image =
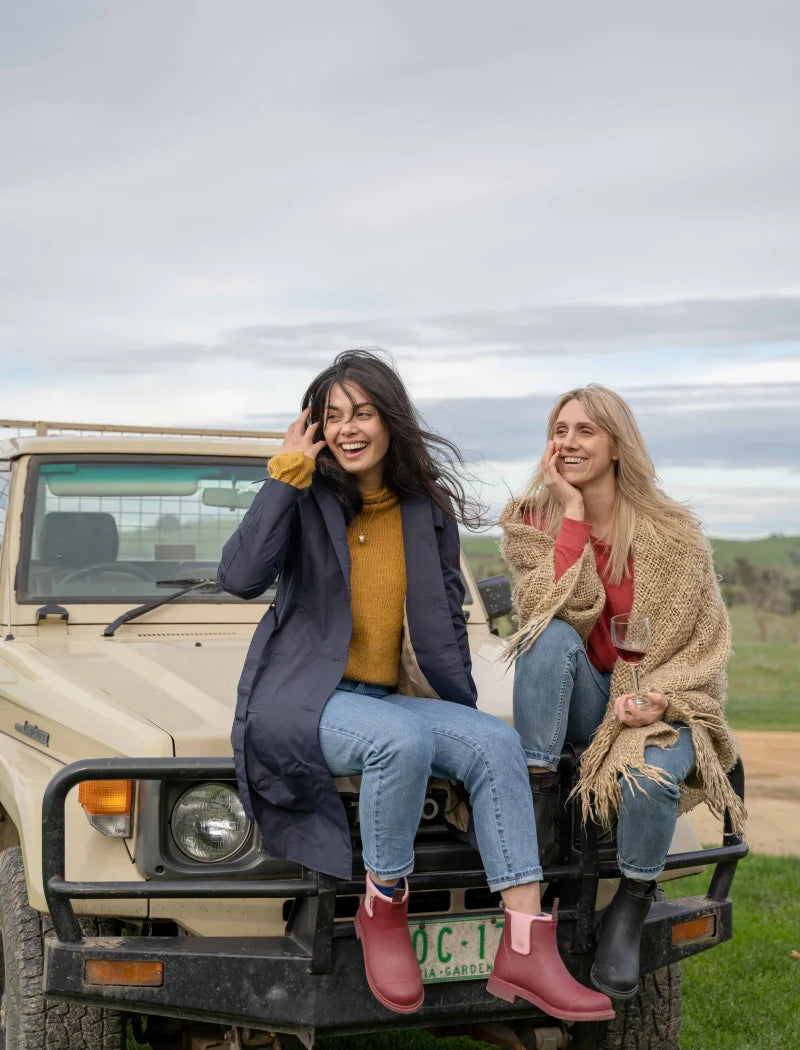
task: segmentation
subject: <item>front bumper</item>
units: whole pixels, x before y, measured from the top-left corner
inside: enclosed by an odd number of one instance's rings
[[[335,895],[363,892],[362,880],[340,882],[304,869],[299,879],[272,880],[198,879],[102,883],[67,882],[64,877],[64,804],[71,787],[85,779],[132,778],[231,779],[232,760],[109,759],[78,762],[57,773],[46,790],[43,813],[47,834],[43,850],[44,887],[57,939],[46,940],[44,990],[50,996],[142,1013],[297,1033],[309,1044],[312,1034],[342,1034],[386,1028],[449,1025],[537,1016],[538,1010],[526,1001],[511,1005],[488,994],[483,979],[427,985],[425,1004],[417,1013],[401,1017],[378,1004],[368,989],[352,922],[334,920]],[[259,938],[173,937],[83,937],[71,904],[71,899],[128,898],[232,898],[239,897],[294,899],[284,936]],[[675,868],[710,863],[716,864],[706,896],[656,902],[649,913],[642,941],[641,968],[643,973],[663,967],[732,937],[732,908],[728,893],[738,859],[747,853],[746,845],[727,831],[722,847],[669,857],[668,865]],[[599,861],[591,827],[576,862],[548,869],[545,877],[559,882],[563,890],[558,929],[560,951],[572,973],[587,985],[593,945],[594,898],[599,878],[618,874],[612,863]],[[157,986],[96,983],[87,975],[87,964],[107,960],[118,962],[160,962],[163,978]],[[485,887],[484,873],[480,869],[410,875],[411,891],[459,887]],[[707,917],[705,937],[676,944],[672,932],[678,924]]]
[[[540,1013],[527,1002],[518,1001],[513,1007],[487,993],[483,979],[427,985],[424,1006],[414,1015],[401,1017],[385,1008],[371,995],[365,979],[360,946],[353,936],[352,923],[337,925],[329,969],[323,973],[310,973],[310,956],[292,937],[251,939],[178,937],[87,938],[78,945],[52,941],[46,945],[45,991],[49,995],[125,1010],[289,1032],[304,1036],[342,1034],[410,1026],[433,1026],[507,1020],[534,1016]],[[642,943],[642,971],[654,969],[731,938],[731,903],[698,898],[687,901],[657,902],[651,910]],[[87,960],[161,961],[164,975],[161,987],[130,987],[90,985],[85,978]],[[674,948],[670,941],[674,923],[709,915],[715,916],[716,934],[713,941]],[[572,972],[586,979],[589,958],[568,951],[575,924],[564,914],[558,922],[562,952]]]

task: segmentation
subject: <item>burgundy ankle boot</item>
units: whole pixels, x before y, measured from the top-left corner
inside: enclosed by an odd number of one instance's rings
[[[556,938],[557,919],[555,908],[552,916],[536,917],[506,909],[502,938],[487,985],[488,992],[512,1003],[517,996],[531,1002],[553,1017],[568,1020],[586,1021],[611,1019],[616,1015],[608,997],[582,985],[570,975],[559,953]]]
[[[409,891],[407,881],[403,879],[403,889],[397,888],[392,899],[380,892],[367,874],[365,895],[361,902],[355,918],[355,929],[362,946],[367,980],[372,993],[384,1006],[396,1012],[409,1013],[416,1011],[422,1004],[424,996],[420,967],[412,946],[407,920]]]

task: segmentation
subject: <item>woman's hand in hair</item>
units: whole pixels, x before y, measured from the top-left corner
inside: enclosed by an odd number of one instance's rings
[[[549,441],[541,461],[541,468],[543,480],[547,489],[563,507],[565,516],[581,522],[584,518],[584,506],[583,497],[579,489],[569,483],[558,471],[558,464],[561,448],[561,444],[555,441]]]
[[[654,691],[649,691],[642,694],[649,699],[651,706],[643,711],[633,703],[635,693],[622,694],[614,700],[614,713],[619,722],[631,727],[639,727],[646,726],[661,720],[668,705],[666,697],[662,693]]]
[[[301,414],[289,427],[284,438],[280,453],[287,453],[299,450],[312,459],[316,460],[317,455],[326,445],[326,440],[314,440],[320,425],[317,421],[308,423],[311,407],[304,410]]]

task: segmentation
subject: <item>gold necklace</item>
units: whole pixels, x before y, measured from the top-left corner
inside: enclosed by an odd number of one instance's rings
[[[365,542],[366,534],[367,530],[373,519],[382,501],[376,501],[376,504],[372,511],[372,512],[365,525],[363,525],[358,535],[358,542],[363,545]]]

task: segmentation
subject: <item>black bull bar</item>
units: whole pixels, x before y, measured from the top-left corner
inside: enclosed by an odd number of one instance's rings
[[[304,868],[298,878],[273,880],[199,877],[167,880],[74,882],[65,879],[65,804],[68,793],[81,781],[99,779],[235,780],[232,758],[111,758],[82,760],[60,770],[47,786],[43,801],[42,869],[44,890],[56,937],[45,940],[44,992],[50,996],[119,1009],[305,1034],[307,1043],[313,1031],[339,1034],[407,1025],[428,1026],[525,1017],[540,1013],[530,1003],[507,1004],[487,993],[482,979],[427,985],[425,1004],[418,1013],[401,1019],[380,1005],[369,992],[352,921],[333,921],[336,895],[363,893],[363,879],[338,880]],[[126,936],[122,937],[83,937],[71,900],[136,899],[266,898],[295,901],[283,937]],[[738,860],[747,854],[747,846],[732,830],[726,813],[722,846],[668,856],[667,870],[714,864],[707,895],[655,902],[648,917],[642,943],[643,974],[732,937],[732,906],[728,896]],[[547,867],[544,880],[564,887],[559,915],[559,947],[572,972],[587,983],[593,943],[594,902],[599,879],[619,876],[615,862],[598,860],[596,828],[590,824],[582,835],[581,852],[575,862]],[[163,982],[157,986],[100,984],[86,981],[87,961],[163,962]],[[430,872],[408,876],[411,891],[486,887],[484,871],[478,867],[472,870]],[[714,941],[673,944],[673,925],[714,915]],[[745,777],[739,762],[729,776],[736,792],[743,798]]]

